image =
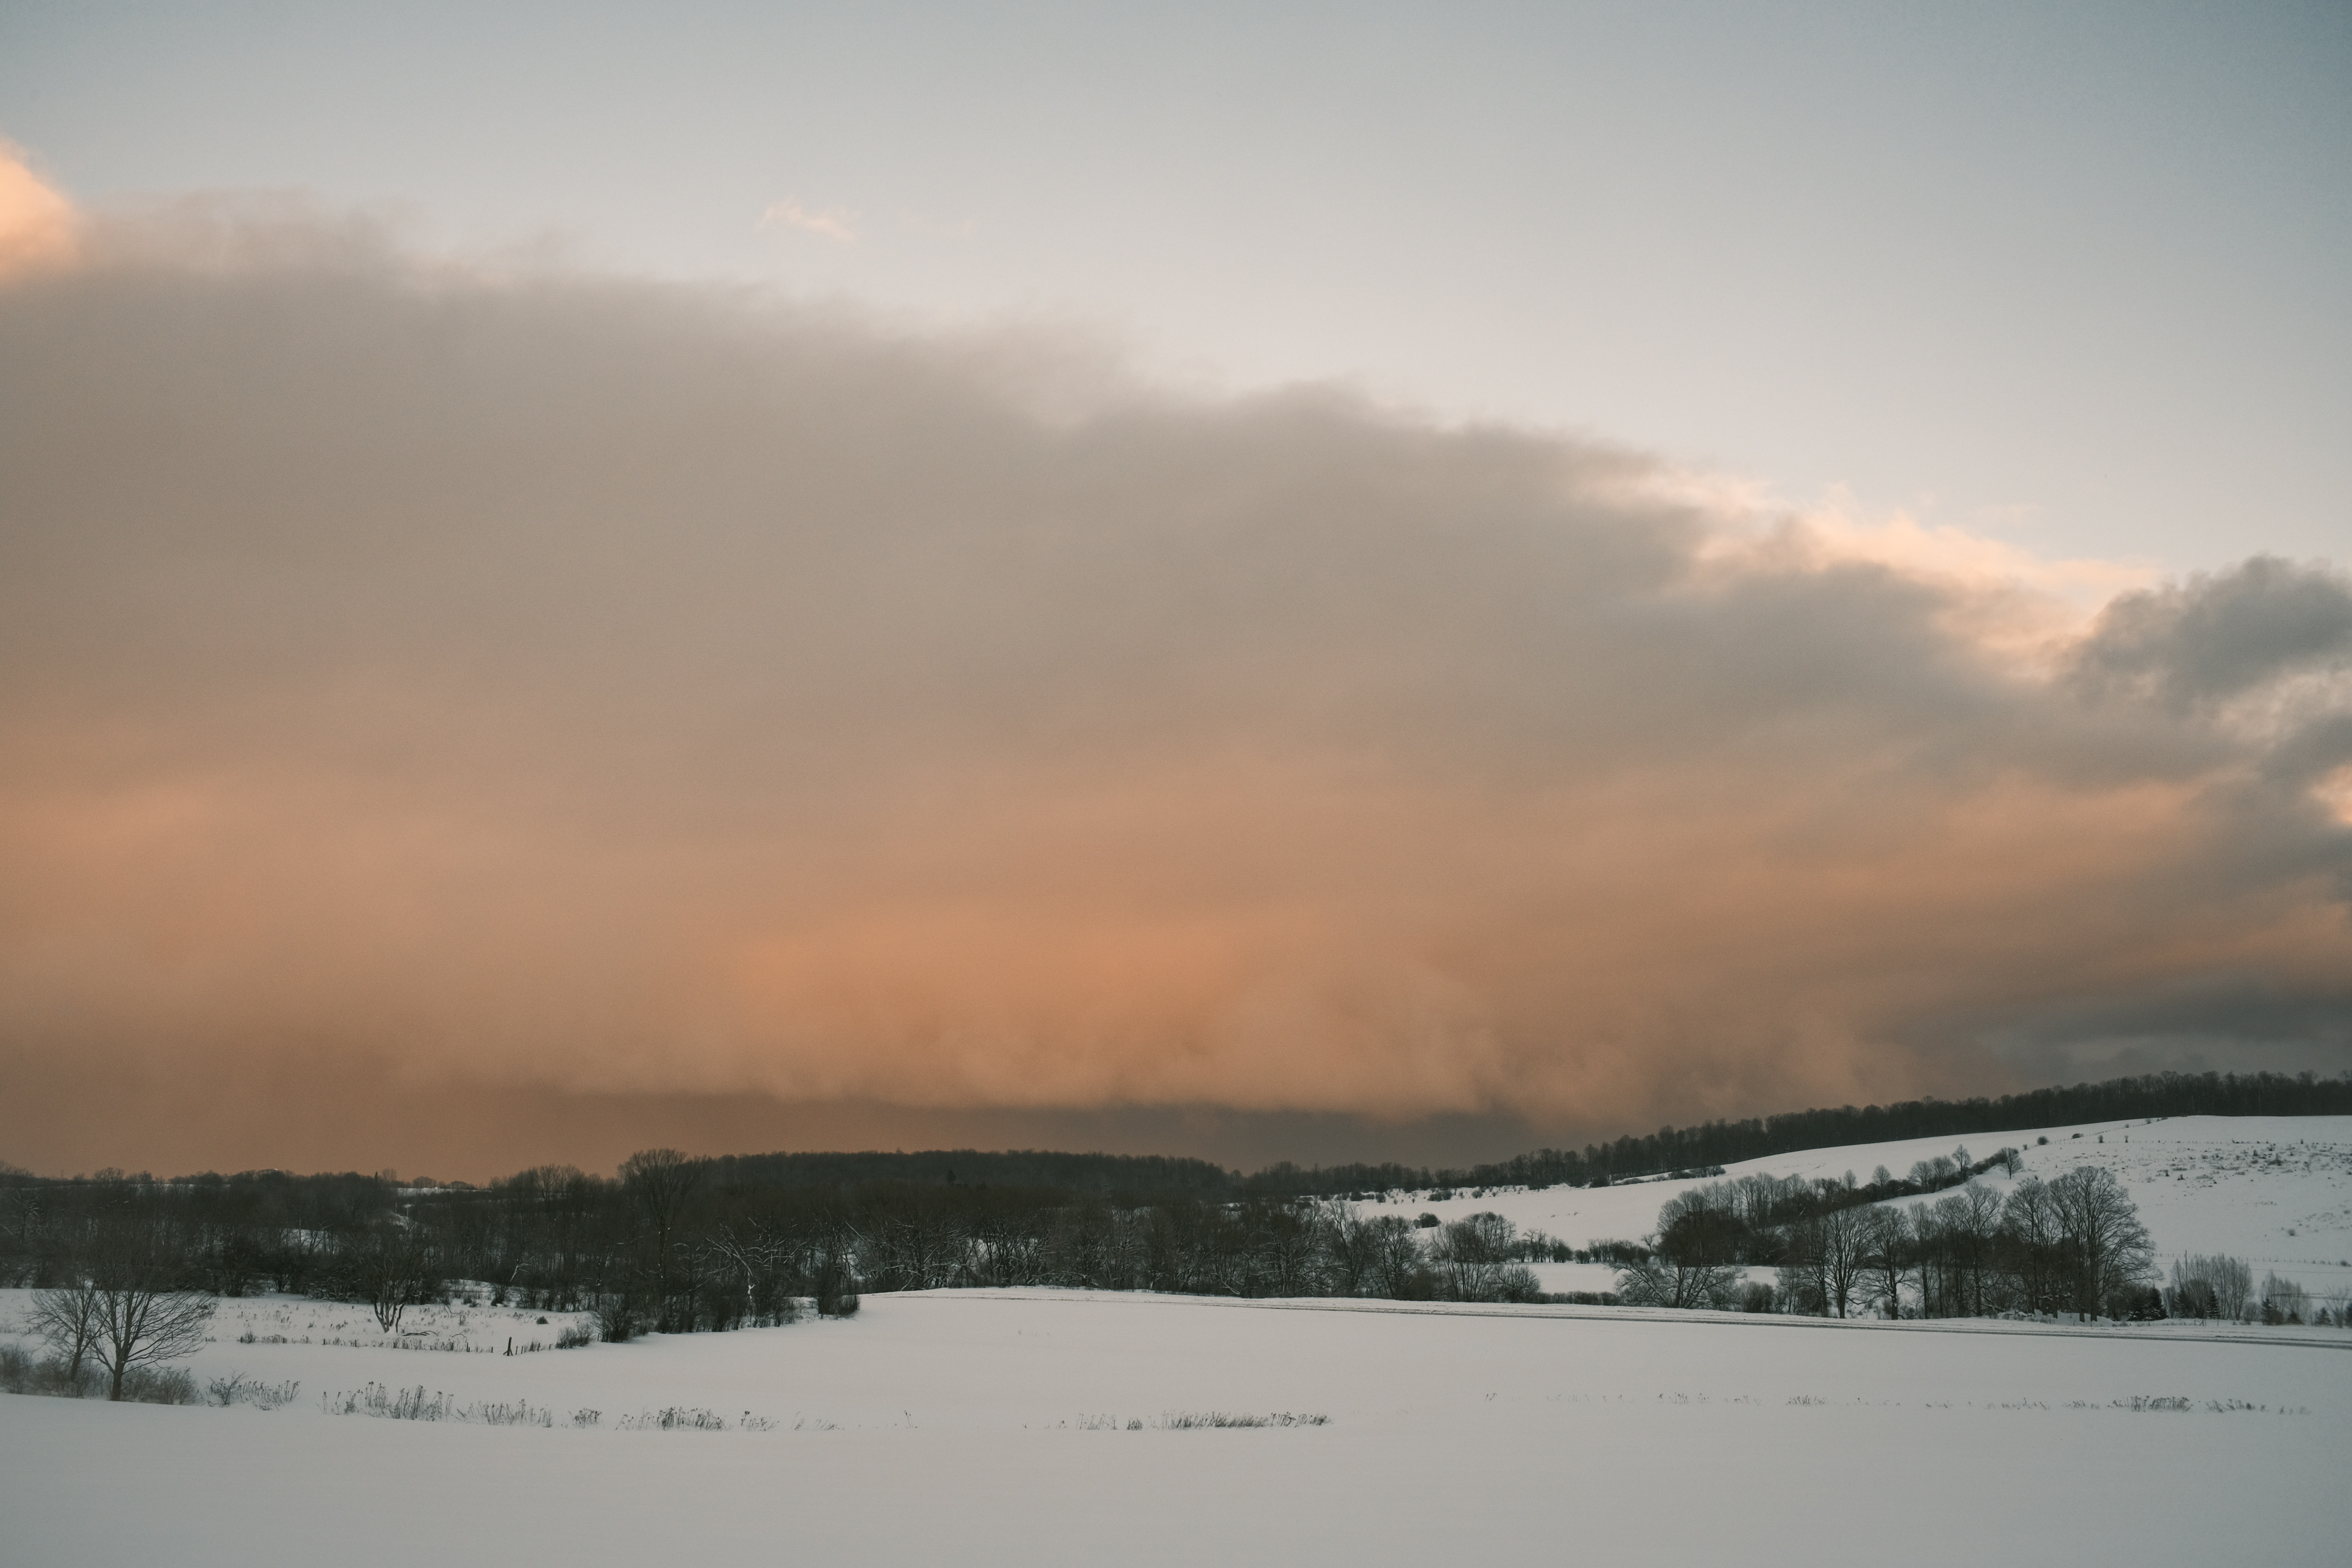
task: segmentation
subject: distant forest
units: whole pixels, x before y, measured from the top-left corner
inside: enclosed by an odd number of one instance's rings
[[[1385,1192],[1596,1185],[1633,1179],[1716,1174],[1720,1165],[1804,1150],[1906,1140],[1997,1134],[2059,1125],[2192,1115],[2352,1115],[2352,1075],[2208,1074],[2159,1073],[1962,1101],[1931,1098],[1881,1106],[1818,1109],[1635,1134],[1575,1150],[1546,1149],[1467,1167],[1412,1166],[1392,1162],[1307,1166],[1283,1161],[1247,1175],[1198,1158],[1027,1151],[780,1152],[719,1156],[702,1162],[715,1187],[843,1191],[885,1183],[1013,1190],[1045,1199],[1098,1198],[1125,1208],[1176,1201],[1231,1201],[1246,1197],[1316,1197]],[[384,1177],[349,1173],[302,1177],[262,1172],[165,1178],[169,1184],[287,1184],[342,1195],[401,1184]],[[91,1178],[40,1178],[0,1160],[0,1184],[125,1178],[117,1171]],[[442,1184],[422,1176],[406,1184],[470,1190],[466,1183]],[[144,1184],[157,1179],[142,1172],[127,1179]]]
[[[1977,1136],[2078,1123],[2195,1115],[2352,1115],[2352,1073],[2326,1079],[2307,1072],[2297,1076],[2163,1073],[1958,1101],[1925,1099],[1880,1107],[1820,1109],[1633,1135],[1578,1151],[1544,1149],[1497,1163],[1436,1171],[1389,1163],[1303,1168],[1281,1163],[1240,1182],[1242,1191],[1324,1196],[1359,1191],[1511,1186],[1591,1185],[1638,1176],[1714,1173],[1710,1167],[1811,1149],[1948,1136]]]
[[[801,1310],[854,1311],[860,1290],[1037,1285],[1251,1296],[1355,1295],[1465,1300],[1537,1300],[1529,1262],[1580,1259],[1646,1266],[1627,1277],[1672,1304],[1718,1296],[1736,1263],[1774,1261],[1787,1273],[1817,1254],[1816,1234],[1860,1270],[1860,1251],[1842,1251],[1846,1210],[1891,1197],[1937,1193],[1991,1163],[1959,1155],[1870,1184],[1749,1181],[1693,1195],[1662,1216],[1657,1246],[1597,1242],[1583,1253],[1486,1214],[1441,1226],[1433,1215],[1359,1210],[1345,1199],[1398,1188],[1441,1196],[1511,1185],[1595,1184],[1660,1173],[1719,1174],[1722,1163],[1810,1148],[2174,1115],[2352,1113],[2352,1079],[2161,1075],[1981,1100],[1820,1110],[1658,1133],[1458,1170],[1279,1164],[1247,1178],[1201,1160],[1048,1152],[783,1153],[700,1159],[669,1149],[639,1152],[609,1178],[562,1166],[538,1167],[480,1187],[357,1174],[299,1176],[271,1171],[158,1179],[114,1171],[60,1180],[0,1168],[0,1283],[85,1298],[179,1292],[227,1297],[268,1290],[369,1303],[389,1333],[406,1306],[483,1286],[503,1303],[591,1313],[605,1339],[790,1321]],[[2067,1275],[2052,1262],[2074,1254],[2015,1246],[2015,1226],[1985,1231],[2008,1249],[1990,1273],[1953,1240],[1993,1225],[1989,1213],[1962,1226],[1939,1206],[1885,1255],[1921,1289],[1983,1310],[1995,1295],[2040,1310],[2096,1310],[2137,1271]],[[1853,1279],[1833,1272],[1820,1303],[1792,1289],[1765,1310],[1846,1310]]]

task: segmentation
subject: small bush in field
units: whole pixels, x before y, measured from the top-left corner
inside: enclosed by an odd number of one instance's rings
[[[205,1391],[207,1403],[223,1407],[244,1403],[264,1411],[278,1409],[292,1402],[299,1393],[299,1382],[291,1379],[273,1385],[234,1373],[209,1380]]]
[[[125,1401],[163,1405],[194,1405],[202,1402],[193,1374],[185,1368],[158,1368],[135,1366],[126,1369],[121,1383],[121,1398]]]
[[[69,1374],[68,1363],[57,1357],[37,1358],[19,1347],[0,1346],[0,1392],[21,1394],[74,1397],[92,1397],[103,1392],[103,1382],[94,1364],[85,1364],[78,1380]]]

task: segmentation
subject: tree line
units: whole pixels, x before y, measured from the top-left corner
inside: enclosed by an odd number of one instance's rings
[[[1717,1173],[1715,1167],[1812,1149],[1931,1138],[1983,1136],[2050,1126],[2195,1115],[2352,1115],[2352,1071],[2338,1076],[2165,1072],[1996,1097],[1950,1100],[1930,1098],[1882,1106],[1817,1109],[1759,1118],[1719,1121],[1586,1145],[1581,1151],[1542,1149],[1496,1163],[1441,1171],[1387,1163],[1300,1167],[1285,1162],[1242,1182],[1247,1191],[1306,1195],[1364,1191],[1599,1184],[1636,1176]]]
[[[537,1167],[483,1188],[400,1186],[384,1178],[256,1175],[165,1184],[108,1173],[87,1182],[11,1181],[0,1192],[0,1279],[45,1290],[44,1302],[105,1289],[135,1253],[142,1290],[209,1297],[271,1290],[367,1303],[385,1333],[398,1333],[407,1307],[439,1299],[458,1280],[524,1310],[589,1312],[606,1339],[789,1322],[803,1312],[853,1313],[862,1291],[1034,1286],[1245,1296],[1368,1296],[1415,1300],[1528,1301],[1544,1299],[1529,1263],[1576,1258],[1621,1265],[1620,1298],[1633,1302],[1848,1314],[1912,1297],[1930,1315],[2139,1310],[2148,1243],[2119,1186],[2094,1167],[2042,1184],[2028,1176],[2004,1202],[1972,1178],[2021,1159],[2014,1148],[1975,1161],[1963,1147],[1896,1177],[1882,1169],[1867,1183],[1756,1175],[1695,1187],[1667,1204],[1647,1245],[1605,1240],[1580,1251],[1488,1212],[1448,1223],[1330,1197],[1196,1196],[1196,1173],[1163,1165],[942,1163],[929,1183],[887,1177],[804,1184],[789,1161],[695,1159],[669,1148],[639,1152],[608,1179],[567,1167]],[[963,1180],[967,1170],[1076,1175],[1095,1184],[1080,1188]],[[1779,1269],[1777,1292],[1741,1279],[1749,1265]],[[1958,1188],[1937,1204],[1904,1209],[1888,1200]]]
[[[1367,1190],[1478,1190],[1564,1172],[1593,1184],[1671,1159],[1748,1155],[1749,1130],[1777,1140],[1796,1121],[1816,1141],[1891,1135],[1932,1114],[2004,1120],[2003,1108],[2109,1113],[2154,1102],[2326,1108],[2347,1086],[2310,1079],[2161,1076],[1990,1101],[1935,1102],[1728,1124],[1449,1173],[1353,1165],[1308,1173],[1283,1164],[1246,1178],[1204,1161],[1049,1152],[790,1153],[696,1159],[671,1149],[639,1152],[609,1178],[562,1166],[541,1166],[480,1187],[362,1175],[215,1174],[165,1181],[112,1171],[61,1181],[0,1167],[0,1284],[70,1292],[125,1279],[152,1295],[233,1296],[268,1290],[369,1303],[386,1333],[398,1332],[404,1310],[468,1280],[517,1307],[592,1312],[606,1338],[783,1322],[804,1310],[846,1313],[864,1290],[1027,1285],[1238,1295],[1369,1295],[1407,1300],[1528,1300],[1539,1294],[1530,1261],[1601,1258],[1626,1267],[1625,1299],[1845,1314],[1907,1299],[1931,1315],[2010,1310],[2103,1312],[2145,1310],[2147,1239],[2125,1194],[2095,1171],[2021,1184],[2004,1200],[1969,1179],[2018,1154],[1953,1155],[1860,1184],[1756,1176],[1702,1187],[1668,1205],[1649,1245],[1605,1241],[1580,1253],[1488,1213],[1445,1225],[1349,1201]],[[1750,1264],[1781,1271],[1774,1292],[1738,1278]],[[1961,1188],[1933,1205],[1888,1202]]]
[[[1663,1206],[1647,1256],[1623,1271],[1618,1295],[1628,1303],[1789,1311],[1842,1318],[1875,1311],[1888,1317],[1977,1317],[2022,1313],[2125,1319],[2166,1316],[2165,1300],[2152,1281],[2153,1245],[2125,1185],[2105,1169],[2084,1164],[2047,1181],[2025,1173],[2003,1194],[1974,1179],[1998,1167],[2018,1178],[2023,1156],[2012,1147],[1974,1161],[1963,1146],[1895,1178],[1882,1166],[1869,1182],[1758,1174],[1687,1190]],[[1777,1269],[1778,1289],[1745,1280],[1748,1265]],[[1957,1187],[1936,1203],[1900,1204],[1903,1197]]]
[[[564,1167],[537,1167],[482,1188],[400,1186],[384,1178],[294,1178],[277,1173],[166,1183],[113,1173],[69,1183],[16,1179],[0,1186],[0,1282],[34,1289],[42,1306],[105,1296],[124,1274],[125,1237],[136,1236],[139,1289],[194,1300],[273,1290],[369,1304],[385,1333],[398,1334],[408,1307],[485,1286],[499,1305],[590,1313],[606,1340],[787,1322],[806,1312],[848,1315],[864,1291],[1029,1285],[1246,1296],[1371,1295],[1410,1300],[1533,1300],[1540,1295],[1528,1259],[1571,1257],[1569,1248],[1489,1213],[1442,1226],[1430,1215],[1371,1214],[1344,1201],[1246,1196],[1211,1202],[1176,1188],[1111,1190],[965,1182],[962,1164],[929,1184],[890,1178],[797,1185],[763,1161],[702,1160],[659,1148],[634,1154],[611,1179]],[[79,1367],[82,1340],[59,1346]]]

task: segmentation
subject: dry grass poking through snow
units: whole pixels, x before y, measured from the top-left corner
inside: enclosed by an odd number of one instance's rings
[[[1123,1423],[1112,1415],[1082,1415],[1075,1425],[1080,1430],[1184,1430],[1223,1428],[1310,1427],[1326,1426],[1331,1421],[1328,1414],[1298,1414],[1281,1412],[1264,1414],[1211,1412],[1167,1412],[1153,1419],[1130,1418]]]
[[[205,1403],[223,1407],[244,1404],[266,1411],[276,1410],[292,1403],[299,1394],[299,1381],[290,1379],[273,1384],[248,1377],[236,1371],[209,1379],[205,1387]]]
[[[360,1390],[337,1392],[322,1396],[322,1408],[333,1415],[359,1415],[395,1420],[466,1423],[504,1426],[552,1426],[554,1415],[549,1407],[531,1405],[526,1399],[509,1403],[487,1401],[460,1405],[447,1393],[436,1391],[429,1394],[422,1384],[411,1388],[392,1388],[372,1382]]]
[[[552,1406],[532,1405],[528,1401],[460,1403],[445,1391],[429,1391],[422,1384],[400,1389],[372,1382],[360,1389],[332,1393],[322,1397],[321,1406],[328,1414],[424,1422],[442,1422],[501,1426],[551,1427],[559,1424]],[[733,1421],[700,1406],[669,1405],[620,1417],[613,1424],[617,1430],[672,1430],[771,1432],[779,1425],[773,1420],[745,1410]],[[601,1426],[604,1413],[593,1407],[571,1411],[560,1424],[583,1428]],[[286,1400],[268,1405],[255,1397],[247,1401],[272,1409]],[[221,1397],[214,1402],[226,1405],[234,1401]]]

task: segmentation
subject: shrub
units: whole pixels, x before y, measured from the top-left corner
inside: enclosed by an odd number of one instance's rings
[[[25,1350],[12,1346],[0,1346],[0,1390],[10,1394],[67,1397],[90,1397],[104,1392],[103,1377],[94,1364],[86,1363],[77,1375],[65,1359],[56,1356],[37,1358]]]
[[[1491,1300],[1508,1303],[1533,1303],[1542,1301],[1544,1294],[1534,1271],[1524,1265],[1516,1265],[1503,1270],[1496,1281]]]
[[[123,1370],[118,1398],[126,1401],[163,1405],[194,1405],[202,1402],[193,1374],[184,1367],[161,1368],[134,1364]]]
[[[274,1410],[292,1402],[299,1393],[299,1381],[291,1380],[274,1384],[260,1382],[233,1372],[226,1375],[210,1379],[205,1388],[206,1403],[224,1407],[238,1404],[250,1405],[261,1410]]]
[[[591,1313],[599,1337],[606,1342],[617,1343],[625,1342],[642,1331],[646,1326],[646,1302],[637,1291],[625,1287],[599,1292],[593,1300]]]

